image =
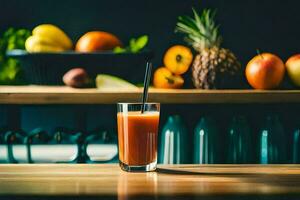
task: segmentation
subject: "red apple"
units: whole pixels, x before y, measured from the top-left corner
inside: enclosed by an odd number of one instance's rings
[[[288,75],[293,83],[297,86],[300,86],[300,54],[296,54],[288,59],[286,63],[286,67]]]
[[[273,89],[278,87],[282,81],[284,77],[285,71],[285,67],[283,61],[277,56],[273,54],[269,53],[263,53],[256,56],[247,64],[245,73],[249,84],[254,88],[257,89]]]

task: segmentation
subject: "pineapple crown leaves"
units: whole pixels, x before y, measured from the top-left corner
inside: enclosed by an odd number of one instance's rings
[[[178,17],[178,21],[176,25],[175,32],[178,32],[186,34],[185,41],[190,44],[195,50],[199,51],[205,48],[211,48],[214,46],[220,47],[222,41],[222,37],[218,34],[219,26],[220,25],[216,25],[215,22],[216,10],[206,9],[202,11],[201,15],[193,8],[192,7],[193,14],[193,18],[189,16],[180,16]]]

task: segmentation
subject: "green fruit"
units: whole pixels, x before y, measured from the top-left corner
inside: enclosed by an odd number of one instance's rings
[[[96,78],[96,84],[97,88],[102,90],[109,89],[138,89],[138,87],[132,84],[125,80],[118,77],[105,74],[98,74]]]

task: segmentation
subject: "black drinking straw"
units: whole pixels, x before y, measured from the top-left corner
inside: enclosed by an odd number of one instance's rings
[[[145,75],[144,80],[144,87],[142,99],[142,106],[141,113],[144,113],[145,109],[145,103],[147,102],[148,96],[148,90],[151,77],[151,73],[152,63],[148,62],[147,62]]]

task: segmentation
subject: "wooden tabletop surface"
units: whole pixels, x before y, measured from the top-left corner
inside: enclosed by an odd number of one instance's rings
[[[4,164],[0,166],[0,196],[14,195],[45,196],[113,196],[117,197],[128,196],[185,196],[234,195],[300,195],[300,165],[181,165],[159,166],[157,172],[143,173],[130,173],[121,171],[117,164],[32,164]]]

